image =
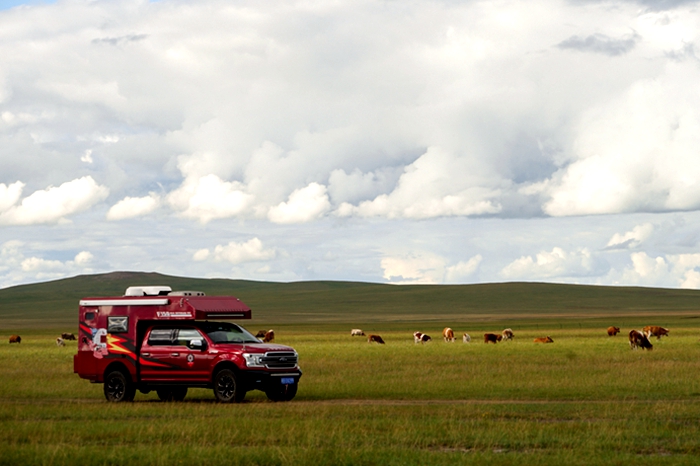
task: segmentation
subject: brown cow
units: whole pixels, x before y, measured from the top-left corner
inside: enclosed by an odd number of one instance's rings
[[[9,338],[9,343],[21,343],[21,337],[18,335],[11,335]]]
[[[275,337],[274,330],[271,329],[265,333],[265,335],[263,339],[263,342],[266,343],[273,341]]]
[[[640,348],[644,349],[653,350],[653,345],[649,341],[646,335],[640,331],[634,330],[629,331],[629,341],[631,349],[635,349]]]
[[[502,338],[504,341],[511,340],[515,337],[514,336],[512,329],[508,328],[502,331]]]
[[[73,333],[62,333],[60,337],[64,340],[76,340],[76,338]]]
[[[543,337],[535,338],[533,341],[536,343],[553,343],[553,339],[549,336],[545,336],[547,337]]]
[[[265,335],[267,332],[267,330],[260,330],[255,334],[256,338],[260,339],[265,337]]]
[[[455,338],[454,333],[452,329],[448,327],[446,327],[443,331],[443,338],[445,342],[454,342]]]
[[[490,333],[485,333],[484,336],[484,342],[487,343],[491,342],[495,344],[501,341],[502,339],[502,335],[498,334]]]
[[[665,328],[658,326],[645,326],[642,331],[646,336],[647,338],[651,338],[652,336],[656,336],[657,340],[661,340],[661,336],[668,336],[669,330]]]
[[[385,343],[381,337],[381,336],[373,334],[370,334],[368,337],[368,343],[376,342],[377,343],[381,344],[385,344]]]
[[[607,328],[607,334],[610,336],[614,336],[621,331],[619,327],[611,326]]]

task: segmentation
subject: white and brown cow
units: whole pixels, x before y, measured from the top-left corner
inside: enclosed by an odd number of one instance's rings
[[[455,338],[454,333],[452,329],[448,327],[447,327],[443,329],[443,338],[445,342],[454,342]]]
[[[365,336],[365,333],[360,329],[351,329],[351,336]]]
[[[423,344],[424,343],[432,340],[430,336],[426,334],[419,332],[414,332],[413,337],[414,335],[414,342],[415,344],[419,343]]]
[[[471,342],[471,338],[469,334],[465,333],[464,332],[462,339],[463,339],[463,343],[469,343]]]
[[[266,343],[273,341],[275,337],[274,330],[270,329],[265,334],[264,339],[263,337],[263,342]]]
[[[512,329],[508,328],[502,331],[502,340],[506,341],[511,340],[515,337],[514,336]]]
[[[631,330],[629,333],[629,341],[631,349],[635,349],[640,348],[649,350],[653,350],[653,345],[649,341],[647,337],[644,333],[637,330]]]
[[[59,347],[65,346],[65,343],[63,338],[59,337],[57,338],[56,339],[56,345]]]
[[[658,341],[661,339],[661,336],[668,336],[669,330],[665,328],[658,326],[645,326],[642,331],[649,340],[652,336],[656,336]]]

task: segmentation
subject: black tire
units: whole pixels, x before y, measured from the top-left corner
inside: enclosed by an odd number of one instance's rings
[[[283,385],[274,388],[270,388],[265,392],[269,400],[275,402],[286,401],[290,401],[296,396],[298,384],[291,384],[289,385]]]
[[[239,385],[234,371],[230,369],[223,369],[216,373],[214,379],[213,390],[216,397],[217,401],[224,403],[228,403],[241,401],[245,394],[245,393]]]
[[[105,398],[111,402],[116,402],[133,401],[135,395],[136,389],[129,376],[125,375],[122,371],[116,370],[109,373],[105,378],[103,387]]]
[[[156,390],[158,396],[160,400],[168,402],[169,401],[183,401],[187,394],[188,388],[186,387],[181,387],[177,387],[165,388],[161,388]]]

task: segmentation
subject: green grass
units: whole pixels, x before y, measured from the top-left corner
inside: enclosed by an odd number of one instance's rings
[[[304,373],[297,398],[290,403],[270,403],[260,391],[249,394],[243,404],[217,405],[210,390],[193,389],[183,403],[161,403],[154,394],[137,394],[135,403],[108,404],[103,398],[101,385],[91,384],[71,372],[75,342],[64,348],[55,347],[53,330],[27,333],[20,345],[0,344],[0,464],[193,464],[468,464],[485,461],[497,464],[617,464],[629,463],[696,464],[700,455],[700,327],[671,327],[671,336],[657,342],[652,352],[631,351],[624,336],[608,338],[603,328],[576,325],[571,328],[515,329],[515,341],[486,345],[477,338],[483,329],[465,328],[475,339],[471,344],[441,342],[435,324],[423,323],[419,327],[437,338],[427,345],[414,345],[410,328],[374,326],[387,342],[383,347],[349,335],[349,327],[319,330],[289,326],[276,330],[278,342],[296,347]],[[556,342],[548,345],[534,344],[533,337],[550,334]]]

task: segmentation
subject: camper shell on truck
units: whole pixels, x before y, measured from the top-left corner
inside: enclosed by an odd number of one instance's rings
[[[296,351],[291,347],[262,342],[242,327],[228,320],[251,319],[251,309],[238,298],[231,296],[208,296],[198,291],[173,291],[167,286],[128,287],[124,296],[82,298],[79,304],[79,326],[78,351],[74,358],[74,373],[94,383],[103,383],[105,397],[110,401],[132,401],[137,390],[146,393],[155,390],[162,400],[183,400],[189,387],[212,388],[217,400],[224,402],[242,401],[247,391],[262,389],[272,401],[289,401],[296,395],[301,372]]]

